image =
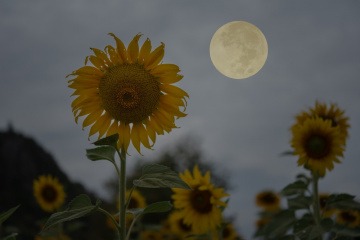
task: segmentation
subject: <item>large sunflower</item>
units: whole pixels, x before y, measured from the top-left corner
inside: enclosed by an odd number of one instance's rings
[[[278,194],[270,190],[266,190],[261,192],[256,195],[256,205],[262,208],[266,211],[274,212],[280,209],[280,198]]]
[[[34,180],[33,185],[33,189],[34,195],[38,203],[43,210],[48,212],[52,212],[54,211],[63,205],[66,196],[62,185],[57,178],[53,177],[50,175],[43,175],[38,178],[39,179]]]
[[[298,164],[299,166],[303,165],[307,168],[318,173],[320,176],[324,176],[327,169],[330,171],[334,168],[334,162],[340,163],[339,157],[342,157],[344,149],[343,147],[342,140],[339,135],[340,133],[337,128],[332,127],[331,122],[317,117],[315,118],[309,118],[305,120],[303,124],[298,124],[292,128],[292,135],[291,144],[294,149],[294,154],[299,155]]]
[[[302,124],[307,120],[305,119],[318,117],[324,120],[330,120],[331,122],[331,126],[339,129],[340,133],[340,135],[339,135],[343,142],[344,145],[348,136],[348,129],[350,126],[348,122],[349,118],[345,116],[344,111],[339,108],[336,104],[330,104],[330,106],[326,105],[325,103],[321,103],[317,101],[316,100],[315,106],[308,109],[308,111],[304,111],[297,115],[296,118],[297,121],[296,124]]]
[[[215,230],[216,228],[220,226],[222,219],[222,212],[221,207],[225,207],[226,203],[221,200],[224,197],[228,196],[222,188],[216,188],[210,181],[210,172],[208,172],[203,176],[199,170],[198,166],[195,166],[193,170],[193,174],[188,170],[181,174],[180,175],[181,179],[187,183],[191,188],[191,190],[180,189],[174,188],[172,197],[174,201],[174,207],[182,211],[180,211],[183,216],[184,224],[191,225],[194,232],[197,233],[203,233]]]
[[[175,118],[187,116],[181,109],[185,110],[187,93],[172,84],[181,80],[183,76],[178,74],[180,70],[176,64],[165,64],[161,62],[164,55],[164,47],[163,43],[152,51],[151,41],[147,38],[140,48],[139,45],[140,34],[136,35],[126,48],[121,40],[112,33],[109,33],[116,41],[116,48],[110,45],[106,46],[104,51],[95,48],[91,48],[94,54],[87,57],[85,61],[85,65],[90,61],[93,66],[84,66],[70,74],[76,78],[69,80],[69,87],[75,90],[72,95],[77,96],[71,104],[76,123],[80,117],[85,116],[82,124],[83,128],[90,126],[89,137],[97,133],[99,138],[117,133],[119,134],[118,146],[126,151],[131,141],[139,153],[141,144],[150,149],[155,142],[157,134],[161,135],[175,128]]]

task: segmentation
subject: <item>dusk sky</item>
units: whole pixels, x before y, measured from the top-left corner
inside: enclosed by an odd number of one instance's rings
[[[255,230],[256,211],[254,200],[256,193],[265,189],[279,190],[294,179],[296,174],[305,171],[297,166],[295,156],[279,156],[283,151],[290,150],[290,128],[297,113],[314,105],[316,100],[326,103],[337,103],[350,119],[351,129],[344,158],[320,183],[320,192],[345,192],[359,196],[360,142],[360,0],[324,1],[274,1],[166,0],[101,0],[82,0],[68,1],[39,0],[29,1],[12,0],[0,2],[0,110],[0,129],[5,130],[10,122],[16,131],[33,138],[49,152],[71,179],[82,183],[89,189],[107,197],[102,185],[113,173],[112,165],[105,162],[89,162],[85,156],[85,150],[95,138],[88,139],[88,130],[75,123],[70,105],[73,99],[65,76],[83,65],[85,57],[91,54],[90,47],[103,49],[107,45],[115,43],[108,33],[113,32],[127,45],[136,33],[143,33],[141,44],[147,37],[151,39],[153,47],[165,42],[165,56],[162,62],[178,64],[184,77],[177,85],[189,93],[187,116],[176,122],[179,127],[168,134],[158,137],[153,150],[143,150],[144,158],[152,158],[185,137],[191,135],[200,140],[199,145],[209,161],[232,185],[229,206],[225,213],[236,217],[236,227],[246,239],[250,239]],[[210,60],[209,51],[210,40],[217,29],[230,21],[247,21],[257,26],[266,37],[269,48],[267,60],[263,68],[254,76],[241,80],[228,79],[217,71]],[[130,171],[136,160],[143,158],[131,147],[128,165]]]

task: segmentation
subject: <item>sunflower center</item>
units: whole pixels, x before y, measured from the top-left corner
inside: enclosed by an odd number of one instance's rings
[[[101,80],[99,86],[99,94],[103,107],[115,120],[124,122],[125,123],[137,123],[142,121],[152,114],[153,111],[157,108],[161,94],[160,85],[156,77],[151,74],[141,65],[136,63],[134,64],[124,64],[110,68]]]
[[[329,152],[329,144],[328,139],[323,136],[317,135],[311,135],[307,140],[305,144],[305,149],[309,157],[313,158],[318,159],[325,157]]]
[[[211,212],[212,209],[211,198],[212,195],[210,191],[206,190],[193,190],[191,194],[191,203],[193,207],[197,212],[205,214]]]
[[[276,196],[275,198],[274,194],[270,193],[265,193],[262,198],[263,202],[265,203],[272,204],[276,202]]]
[[[128,208],[129,207],[130,209],[139,208],[139,203],[137,199],[133,198],[131,198]]]
[[[350,223],[354,222],[356,220],[356,216],[350,212],[346,211],[345,211],[341,213],[341,217],[345,222]]]
[[[48,185],[47,185],[43,187],[41,193],[42,198],[43,198],[46,202],[51,203],[55,201],[58,195],[56,189],[53,188],[55,187]]]

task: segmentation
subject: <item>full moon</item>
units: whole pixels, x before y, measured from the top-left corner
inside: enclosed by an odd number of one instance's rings
[[[266,61],[268,53],[268,45],[264,34],[254,25],[244,21],[234,21],[226,24],[219,28],[214,34],[210,43],[210,57],[212,62],[217,70],[224,75],[230,78],[237,79],[243,79],[255,75],[264,65]]]

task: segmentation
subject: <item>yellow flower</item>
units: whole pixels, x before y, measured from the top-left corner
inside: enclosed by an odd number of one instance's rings
[[[63,205],[65,198],[65,193],[63,187],[63,185],[59,182],[57,178],[53,177],[50,175],[43,175],[38,178],[39,179],[34,180],[33,185],[33,187],[34,195],[38,203],[43,210],[47,212],[52,212],[54,211]]]
[[[161,62],[164,55],[164,43],[151,51],[151,42],[148,38],[139,48],[140,34],[136,35],[126,48],[121,40],[111,33],[110,34],[116,41],[116,48],[110,45],[106,46],[104,51],[97,49],[91,48],[94,53],[86,58],[85,65],[90,61],[93,66],[83,66],[70,74],[76,78],[69,80],[69,87],[75,90],[72,95],[77,96],[71,104],[76,123],[80,117],[85,116],[82,124],[83,128],[90,126],[89,137],[97,133],[99,138],[117,133],[119,134],[118,147],[127,151],[130,141],[140,154],[140,144],[150,149],[156,141],[156,135],[161,135],[176,128],[175,118],[187,116],[180,108],[185,108],[187,93],[172,84],[181,80],[183,76],[178,74],[180,70],[176,64],[166,64]]]
[[[352,228],[360,226],[360,215],[359,211],[353,210],[339,210],[336,217],[336,222],[342,225],[345,225]]]
[[[278,194],[272,191],[268,190],[264,191],[263,191],[256,195],[256,205],[262,208],[266,211],[274,212],[280,209],[280,198]]]
[[[315,106],[311,108],[309,108],[309,111],[305,111],[296,116],[297,123],[295,124],[303,124],[307,118],[314,118],[318,117],[324,120],[328,120],[331,121],[331,126],[339,129],[340,133],[340,137],[343,141],[344,145],[348,136],[348,130],[349,126],[350,126],[348,122],[349,118],[344,115],[344,111],[339,108],[336,104],[330,104],[330,106],[329,106],[324,103],[319,103],[321,102],[316,101]]]
[[[331,121],[318,118],[307,118],[303,124],[298,124],[292,127],[292,137],[291,144],[294,149],[294,154],[299,155],[298,164],[299,166],[303,165],[307,168],[319,174],[319,176],[324,176],[327,169],[330,171],[334,168],[334,162],[340,163],[339,157],[342,157],[344,150],[341,137],[340,138],[338,129],[331,126]]]
[[[220,226],[222,218],[222,207],[226,207],[226,203],[221,200],[224,197],[228,196],[222,188],[217,188],[212,185],[210,181],[210,172],[208,172],[203,176],[196,165],[192,175],[188,169],[184,173],[180,174],[181,179],[187,183],[192,188],[191,190],[179,189],[173,189],[174,194],[172,196],[175,208],[180,209],[184,220],[184,224],[191,225],[194,233],[205,233],[214,230]]]
[[[236,240],[240,238],[232,223],[226,223],[222,230],[222,240]],[[215,233],[213,234],[214,238],[214,239],[218,239],[217,234]]]

